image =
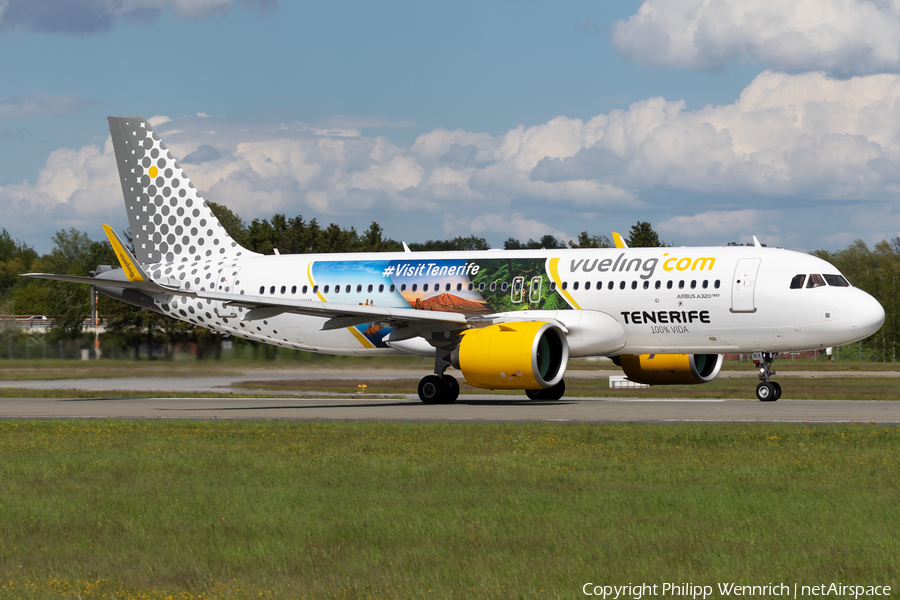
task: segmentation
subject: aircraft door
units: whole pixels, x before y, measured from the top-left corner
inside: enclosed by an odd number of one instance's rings
[[[762,259],[757,258],[745,258],[738,261],[733,277],[732,288],[732,303],[731,312],[744,312],[751,313],[756,312],[755,301],[755,285],[759,267]]]
[[[522,302],[524,295],[524,277],[518,276],[513,279],[512,286],[511,297],[512,302],[517,304]]]
[[[241,267],[227,266],[220,269],[216,281],[215,291],[225,293],[233,293],[234,286]],[[222,302],[215,302],[215,314],[221,318],[236,318],[236,308],[227,306]]]
[[[531,279],[530,286],[530,302],[533,304],[539,304],[541,299],[541,295],[542,277],[536,276]]]

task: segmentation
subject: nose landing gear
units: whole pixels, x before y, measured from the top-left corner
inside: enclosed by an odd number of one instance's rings
[[[770,377],[777,373],[771,369],[772,363],[777,356],[777,352],[762,352],[753,354],[753,362],[759,366],[759,379],[761,380],[756,389],[757,398],[761,401],[776,401],[781,397],[782,389],[780,385],[776,382],[770,381]]]

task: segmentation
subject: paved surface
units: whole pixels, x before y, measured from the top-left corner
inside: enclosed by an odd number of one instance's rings
[[[0,381],[0,387],[9,387],[29,389],[114,390],[209,392],[225,394],[233,392],[244,393],[245,389],[232,389],[232,384],[249,381],[274,381],[328,379],[355,380],[362,382],[391,379],[406,379],[417,380],[430,372],[424,365],[421,369],[410,370],[376,369],[361,371],[354,371],[345,369],[331,370],[316,369],[276,370],[253,369],[237,375],[200,377],[143,377],[71,379],[19,381],[5,380]],[[889,378],[900,378],[900,371],[870,371],[866,372],[846,371],[787,371],[778,373],[776,381],[794,377],[807,378],[856,377]],[[622,375],[620,370],[569,370],[566,374],[566,379],[604,379],[612,375]],[[722,371],[718,379],[737,378],[757,379],[756,371]]]
[[[427,406],[412,397],[404,400],[379,399],[287,398],[248,399],[231,397],[206,399],[50,399],[16,398],[0,399],[0,418],[97,418],[308,419],[395,420],[432,421],[484,420],[497,421],[630,422],[664,422],[687,421],[715,422],[900,423],[900,402],[784,400],[768,403],[751,400],[647,400],[585,399],[538,402],[499,399],[495,396],[466,395],[452,405]]]

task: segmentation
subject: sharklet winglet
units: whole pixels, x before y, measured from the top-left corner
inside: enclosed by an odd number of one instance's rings
[[[615,244],[615,247],[620,248],[629,248],[620,234],[616,232],[612,232],[612,236]]]
[[[150,278],[143,269],[120,239],[113,229],[108,225],[104,224],[102,226],[125,274],[129,281],[140,281],[151,282]]]

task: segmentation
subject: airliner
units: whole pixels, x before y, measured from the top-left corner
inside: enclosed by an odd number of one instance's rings
[[[775,401],[782,395],[771,365],[778,353],[823,348],[854,342],[875,333],[885,321],[884,309],[872,296],[852,286],[832,264],[807,254],[760,246],[720,247],[630,248],[614,233],[617,248],[409,252],[372,253],[263,255],[242,248],[228,234],[166,146],[142,116],[108,118],[134,248],[129,248],[108,225],[103,227],[122,267],[91,278],[35,272],[26,276],[94,285],[104,295],[221,333],[286,348],[341,355],[416,355],[433,359],[434,370],[419,381],[418,396],[426,404],[453,403],[460,394],[459,380],[446,372],[451,366],[460,372],[466,384],[477,388],[522,390],[532,400],[558,400],[564,395],[568,358],[610,357],[631,381],[653,385],[707,383],[720,374],[724,354],[747,353],[759,358],[759,380],[755,393],[760,401]]]

